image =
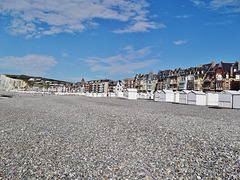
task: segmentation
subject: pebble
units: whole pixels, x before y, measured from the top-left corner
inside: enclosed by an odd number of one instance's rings
[[[232,109],[215,109],[204,106],[192,106],[160,102],[156,102],[149,100],[126,100],[115,98],[91,98],[83,96],[59,96],[51,95],[43,96],[39,95],[11,93],[12,98],[0,99],[0,179],[220,179],[240,179],[239,161],[240,147],[239,139],[240,131],[240,111]]]

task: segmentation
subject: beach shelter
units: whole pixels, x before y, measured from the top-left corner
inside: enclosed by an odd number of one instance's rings
[[[174,101],[175,103],[179,103],[180,93],[181,92],[177,91],[175,92],[174,93]]]
[[[238,91],[238,94],[233,94],[233,108],[235,108],[240,109],[240,91]]]
[[[206,94],[206,105],[211,106],[218,106],[219,98],[219,94],[217,93],[210,93],[210,92]]]
[[[235,100],[237,101],[238,99],[238,94],[240,94],[240,92],[238,91],[229,90],[226,90],[222,91],[219,95],[219,107],[229,108],[233,108],[233,95],[234,97],[236,94]],[[235,104],[234,102],[235,107],[237,107],[238,102],[236,102]]]
[[[186,104],[197,105],[206,105],[206,94],[204,92],[200,91],[192,91],[188,94],[188,98],[187,102],[189,102]]]
[[[129,89],[129,88],[125,90],[123,94],[124,94],[124,98],[133,100],[137,100],[138,94],[137,93],[137,89]]]
[[[155,92],[155,96],[154,101],[160,101],[160,94],[161,90],[160,92],[159,90]]]
[[[171,90],[163,90],[161,91],[160,92],[160,101],[165,102],[174,102],[174,92]]]
[[[179,94],[179,103],[186,104],[187,104],[187,98],[188,96],[187,95],[192,91],[188,90],[182,90],[184,91],[180,91]]]

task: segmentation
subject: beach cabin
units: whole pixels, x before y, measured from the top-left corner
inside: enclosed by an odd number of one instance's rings
[[[196,105],[206,105],[206,94],[204,92],[200,91],[191,91],[188,95],[187,104]]]
[[[116,97],[121,98],[123,98],[123,92],[119,92],[121,91],[117,92],[116,93]]]
[[[184,91],[180,91],[179,94],[179,103],[183,104],[187,104],[187,102],[188,94],[192,91],[186,90],[182,90]]]
[[[219,94],[217,93],[210,93],[210,92],[206,94],[206,105],[209,106],[218,106],[219,98]]]
[[[109,93],[109,97],[116,97],[115,93],[111,92]]]
[[[163,90],[161,91],[160,92],[160,101],[163,102],[174,102],[174,92],[171,90]]]
[[[229,90],[226,90],[222,91],[219,95],[219,107],[229,108],[233,108],[233,103],[236,108],[238,103],[239,102],[234,103],[233,96],[235,96],[234,100],[235,99],[237,102],[238,98],[238,94],[240,94],[240,92],[238,91]]]
[[[92,97],[98,97],[98,93],[92,93]]]
[[[155,92],[155,96],[154,101],[160,101],[160,92],[162,91],[159,90]]]
[[[137,93],[137,89],[126,89],[123,94],[124,96],[124,98],[133,100],[137,100],[138,94]]]
[[[233,94],[233,108],[240,109],[240,91],[238,91],[238,94]]]
[[[174,103],[179,103],[180,93],[181,92],[178,91],[174,92]]]

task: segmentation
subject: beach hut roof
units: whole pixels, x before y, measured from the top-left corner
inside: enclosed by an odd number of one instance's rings
[[[224,94],[240,94],[240,91],[226,90],[225,90],[220,93]]]
[[[205,93],[201,91],[190,91],[193,93],[197,95],[205,95]]]

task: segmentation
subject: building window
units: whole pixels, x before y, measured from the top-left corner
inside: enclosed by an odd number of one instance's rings
[[[226,82],[226,89],[229,89],[229,84],[230,83]]]
[[[217,80],[222,80],[222,74],[218,74],[217,76]]]
[[[229,78],[229,74],[227,74],[226,77],[227,81]]]
[[[236,79],[239,80],[240,80],[240,75],[236,75]]]
[[[215,88],[215,84],[216,83],[212,82],[212,88]]]

